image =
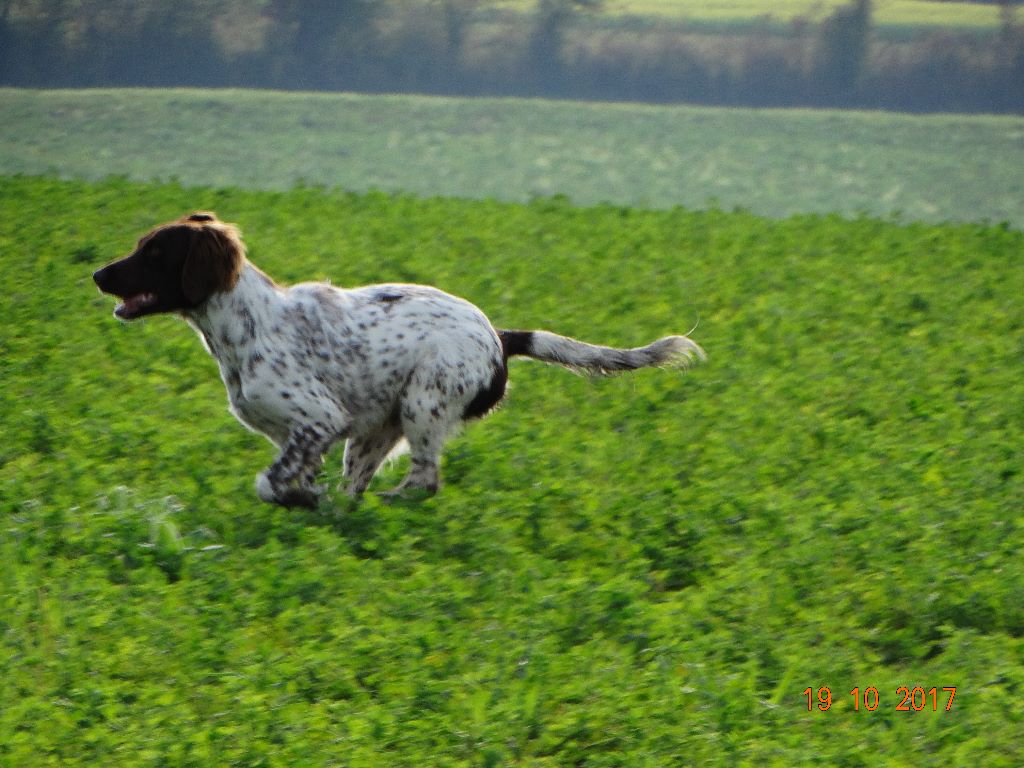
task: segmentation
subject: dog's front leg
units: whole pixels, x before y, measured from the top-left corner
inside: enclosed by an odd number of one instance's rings
[[[326,452],[339,435],[335,433],[309,426],[301,426],[293,429],[275,462],[256,478],[256,492],[263,501],[289,507],[316,508],[322,489],[313,485],[313,480]]]

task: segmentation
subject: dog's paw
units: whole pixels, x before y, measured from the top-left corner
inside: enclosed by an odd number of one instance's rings
[[[320,498],[324,490],[323,486],[305,487],[296,487],[276,488],[264,472],[256,478],[256,488],[257,494],[262,501],[290,508],[299,507],[310,509],[314,509],[318,506]]]
[[[312,510],[317,508],[320,498],[320,494],[313,489],[305,488],[288,488],[277,498],[276,503],[287,508],[294,508],[299,507]]]

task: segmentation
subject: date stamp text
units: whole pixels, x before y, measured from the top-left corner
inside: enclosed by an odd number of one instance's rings
[[[885,698],[874,685],[865,688],[855,687],[848,693],[852,700],[852,709],[857,712],[865,711],[872,712],[882,709],[892,709],[903,712],[942,711],[949,712],[953,709],[957,687],[936,687],[926,688],[922,686],[899,686],[891,699]],[[832,690],[827,685],[816,688],[808,687],[803,692],[806,702],[807,711],[817,710],[825,712],[830,710],[834,702]]]

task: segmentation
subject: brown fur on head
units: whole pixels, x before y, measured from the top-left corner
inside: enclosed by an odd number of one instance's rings
[[[219,221],[212,212],[196,212],[182,219],[181,223],[195,230],[192,247],[187,256],[182,273],[182,283],[185,296],[195,304],[199,304],[214,293],[232,290],[239,279],[245,258],[245,250],[239,230],[236,226]]]
[[[201,304],[213,294],[234,289],[246,262],[244,245],[237,227],[219,220],[214,213],[197,212],[173,222],[159,226],[140,239],[135,249],[131,254],[100,269],[93,276],[98,288],[125,300],[114,311],[118,317],[128,320],[156,313],[188,310]]]

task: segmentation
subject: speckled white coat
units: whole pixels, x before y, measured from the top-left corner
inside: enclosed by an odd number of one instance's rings
[[[483,313],[470,302],[422,285],[384,284],[347,290],[315,282],[281,288],[248,262],[232,291],[213,295],[199,307],[184,313],[218,363],[233,414],[249,428],[268,437],[282,451],[277,463],[258,478],[257,491],[267,502],[308,493],[321,456],[334,441],[347,438],[345,468],[350,494],[362,493],[378,466],[403,435],[408,439],[413,467],[403,486],[437,490],[439,453],[448,434],[464,417],[475,415],[472,403],[506,375],[501,340]]]

